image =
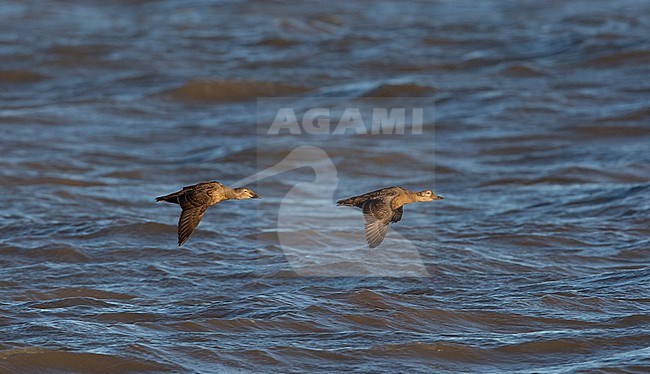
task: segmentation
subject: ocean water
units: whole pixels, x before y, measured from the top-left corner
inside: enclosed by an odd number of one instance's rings
[[[301,1],[63,1],[9,0],[0,1],[0,184],[5,198],[0,214],[0,372],[332,372],[629,373],[650,371],[650,3],[642,1]],[[371,251],[364,246],[362,213],[334,205],[338,199],[393,185],[433,190],[446,200],[406,207],[403,220],[391,226],[385,244]],[[261,200],[225,202],[209,209],[193,237],[182,248],[175,245],[179,207],[154,202],[155,197],[207,179],[247,185],[263,196]],[[402,108],[426,107],[420,134],[334,134],[334,128],[345,109]],[[268,133],[275,114],[283,107],[292,107],[299,118],[310,108],[331,108],[332,128],[321,134]]]

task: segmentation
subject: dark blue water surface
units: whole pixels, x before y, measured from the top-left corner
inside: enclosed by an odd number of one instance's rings
[[[0,217],[0,372],[460,372],[499,373],[650,372],[650,3],[645,1],[237,1],[61,1],[7,0],[0,3],[0,185],[4,197]],[[335,200],[390,185],[434,190],[446,200],[406,207],[403,221],[391,226],[386,243],[371,251],[364,247],[362,213],[334,206]],[[225,202],[211,208],[187,245],[176,247],[177,206],[153,203],[155,197],[200,181],[217,180],[230,185],[252,176],[246,183],[263,197],[260,201]],[[333,129],[344,109],[403,108],[426,107],[421,134],[335,134]],[[292,107],[299,118],[310,108],[331,108],[333,128],[320,135],[266,132],[280,107]],[[284,159],[281,170],[254,175]]]

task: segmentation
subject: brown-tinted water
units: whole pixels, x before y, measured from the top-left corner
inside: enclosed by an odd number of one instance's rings
[[[249,1],[59,1],[9,0],[0,2],[0,183],[5,199],[0,215],[0,372],[267,372],[310,371],[333,372],[645,372],[650,370],[650,20],[650,3],[642,1]],[[415,102],[436,111],[423,122],[422,134],[390,135],[268,135],[264,130],[279,103],[258,98],[277,97],[301,110],[320,107],[405,106]],[[263,200],[230,202],[211,208],[188,244],[176,248],[177,207],[153,203],[154,197],[205,179],[233,184],[281,161],[297,148],[304,163],[289,161],[284,171],[251,184]],[[363,246],[361,213],[333,206],[335,200],[396,183],[414,189],[433,188],[445,201],[407,206],[403,221],[391,227],[386,244],[370,252]]]

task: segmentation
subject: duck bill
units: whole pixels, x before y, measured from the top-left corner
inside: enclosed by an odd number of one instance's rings
[[[434,199],[435,200],[443,200],[444,198],[443,196],[437,195],[436,196]]]
[[[250,198],[258,199],[262,197],[256,193],[253,193],[252,197]]]

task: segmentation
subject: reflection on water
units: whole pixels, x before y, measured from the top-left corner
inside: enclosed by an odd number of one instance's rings
[[[648,371],[649,259],[650,173],[649,47],[650,11],[647,1],[625,0],[614,2],[389,1],[315,2],[218,1],[51,2],[9,0],[0,4],[0,182],[6,198],[0,216],[0,366],[1,372],[64,371],[194,371],[329,370],[436,372],[562,372],[608,370]],[[424,121],[422,136],[264,135],[258,122],[274,114],[257,105],[257,97],[296,96],[297,113],[318,105],[339,110],[350,105],[371,105],[374,97],[400,108],[409,96],[436,112]],[[258,205],[224,202],[210,209],[188,246],[176,247],[177,210],[154,204],[154,196],[206,179],[234,183],[278,163],[299,146],[314,146],[326,153],[336,169],[335,183],[316,183],[317,171],[308,167],[291,168],[251,186],[264,197]],[[390,228],[386,246],[370,251],[363,247],[363,222],[360,211],[334,208],[334,200],[398,183],[414,189],[431,188],[447,198],[439,204],[407,207],[404,219]],[[418,248],[411,267],[418,277],[392,277],[403,261],[378,278],[372,263],[387,264],[408,245]]]

